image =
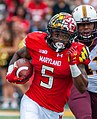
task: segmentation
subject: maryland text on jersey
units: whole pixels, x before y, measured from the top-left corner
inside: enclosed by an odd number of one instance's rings
[[[40,56],[39,61],[43,62],[57,66],[61,66],[61,61],[55,60],[54,60],[51,58]]]

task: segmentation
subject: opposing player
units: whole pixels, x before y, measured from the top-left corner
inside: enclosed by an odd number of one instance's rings
[[[78,43],[72,43],[73,37],[76,31],[76,23],[70,14],[64,13],[59,13],[52,17],[48,25],[47,30],[48,28],[48,33],[40,32],[33,32],[28,34],[25,39],[25,46],[20,50],[16,52],[10,62],[10,64],[8,68],[8,72],[6,77],[9,82],[16,83],[20,83],[20,84],[25,82],[25,79],[17,77],[15,74],[18,67],[14,66],[14,62],[18,59],[25,56],[27,59],[29,54],[29,58],[32,58],[32,64],[34,68],[34,79],[28,91],[26,92],[21,101],[20,116],[21,119],[62,119],[63,109],[64,111],[64,106],[66,103],[70,94],[70,92],[73,81],[79,91],[82,93],[86,90],[87,90],[87,84],[88,84],[84,66],[85,67],[89,62],[88,52],[84,44]]]
[[[89,49],[90,53],[90,60],[91,60],[89,64],[86,68],[88,76],[89,83],[88,87],[88,91],[84,92],[86,93],[81,94],[77,91],[76,87],[73,85],[70,98],[68,103],[70,108],[74,115],[75,115],[76,119],[97,119],[97,16],[96,11],[92,6],[88,5],[81,5],[77,7],[76,7],[73,12],[73,16],[77,23],[78,27],[78,39],[77,37],[76,41],[81,42],[87,45]]]

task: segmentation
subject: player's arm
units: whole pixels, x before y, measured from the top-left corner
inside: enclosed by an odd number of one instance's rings
[[[71,47],[68,52],[68,61],[70,66],[71,74],[73,78],[74,84],[79,91],[81,93],[85,92],[87,89],[88,82],[87,78],[87,74],[85,68],[84,62],[80,62],[78,59],[80,59],[77,57],[79,57],[78,53],[79,54],[77,50],[76,51],[76,47]],[[87,61],[89,57],[88,58],[88,53],[87,51],[87,56],[82,58],[84,58],[84,60],[82,61]]]
[[[87,89],[88,84],[87,75],[85,68],[85,65],[83,64],[76,65],[75,63],[76,67],[76,69],[72,69],[71,72],[72,74],[73,72],[72,76],[73,74],[73,78],[74,84],[79,91],[80,93],[84,93]],[[76,75],[74,73],[75,71]],[[73,71],[72,72],[72,70],[73,70]],[[77,73],[78,73],[78,74],[77,75]]]
[[[31,58],[28,51],[26,47],[25,46],[19,50],[15,52],[9,64],[9,65],[14,64],[15,61],[21,58],[25,58],[30,59]]]
[[[9,64],[8,71],[6,77],[7,80],[12,83],[16,83],[23,84],[27,82],[26,78],[25,80],[24,77],[18,77],[16,76],[16,72],[18,68],[15,62],[17,60],[21,58],[28,58],[26,59],[30,58],[29,52],[28,52],[26,47],[24,46],[23,48],[17,51],[16,51],[11,60]]]

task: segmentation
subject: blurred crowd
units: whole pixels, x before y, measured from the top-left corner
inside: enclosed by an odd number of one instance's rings
[[[17,85],[13,84],[13,85],[7,82],[5,77],[6,77],[7,70],[8,64],[14,52],[23,46],[23,40],[27,33],[39,30],[42,31],[46,31],[46,26],[50,18],[57,13],[62,12],[72,13],[72,10],[77,6],[81,4],[89,4],[93,6],[97,9],[97,4],[96,0],[0,0],[0,97],[1,95],[0,102],[0,108],[5,109],[10,109],[8,108],[17,109],[19,106],[19,96],[23,96],[22,95],[29,87],[31,81],[27,83],[24,85]]]

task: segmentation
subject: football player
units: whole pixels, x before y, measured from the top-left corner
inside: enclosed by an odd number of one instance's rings
[[[86,68],[88,76],[89,85],[88,86],[88,91],[84,92],[86,93],[81,94],[77,91],[76,87],[73,85],[70,98],[68,103],[70,108],[74,115],[75,115],[76,119],[97,119],[97,16],[96,11],[92,6],[88,5],[79,5],[81,6],[76,7],[73,12],[73,16],[77,23],[78,29],[78,36],[76,40],[76,41],[81,42],[87,45],[89,49],[90,53],[89,54],[90,60],[91,60],[89,64]]]
[[[88,85],[87,76],[85,71],[85,67],[89,62],[88,51],[84,44],[73,42],[73,37],[75,37],[76,29],[76,23],[70,14],[66,13],[59,13],[52,17],[47,26],[48,31],[47,33],[38,31],[37,32],[33,32],[28,34],[25,39],[25,46],[14,54],[13,58],[11,60],[8,68],[8,72],[6,77],[9,82],[18,84],[22,84],[26,82],[26,81],[27,80],[22,77],[18,77],[16,76],[16,72],[18,68],[14,62],[21,57],[30,58],[32,59],[32,63],[34,70],[34,78],[32,83],[30,87],[26,93],[24,95],[21,101],[20,114],[20,118],[23,119],[62,119],[63,109],[64,111],[64,106],[66,103],[70,94],[70,92],[73,81],[79,91],[82,93],[87,90],[87,83]]]

